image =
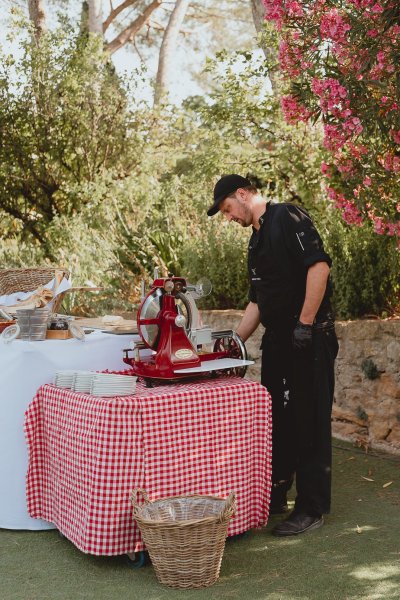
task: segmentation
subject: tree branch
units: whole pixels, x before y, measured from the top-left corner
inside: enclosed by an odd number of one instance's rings
[[[162,0],[153,0],[149,6],[145,9],[143,13],[113,40],[108,44],[106,48],[110,54],[112,54],[134,38],[136,34],[149,19],[151,15],[161,4]]]
[[[112,22],[122,11],[131,6],[137,2],[137,0],[126,0],[121,4],[113,9],[111,5],[111,11],[109,15],[103,24],[103,33],[106,33],[105,32]]]

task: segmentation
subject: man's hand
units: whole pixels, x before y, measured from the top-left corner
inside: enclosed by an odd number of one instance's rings
[[[304,324],[300,321],[298,321],[295,328],[293,332],[293,336],[292,340],[293,344],[294,351],[305,351],[311,349],[312,343],[312,325]]]

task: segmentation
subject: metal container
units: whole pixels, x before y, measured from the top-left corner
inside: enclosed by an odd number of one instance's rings
[[[32,341],[43,341],[46,337],[47,326],[50,313],[47,308],[37,309],[27,309],[22,308],[16,310],[17,322],[20,328],[19,338],[23,340]]]

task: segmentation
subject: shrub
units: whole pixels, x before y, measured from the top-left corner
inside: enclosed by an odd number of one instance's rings
[[[400,285],[400,269],[399,252],[395,239],[387,236],[377,236],[372,230],[372,225],[367,223],[361,227],[353,227],[343,222],[336,210],[331,212],[325,224],[323,234],[326,248],[333,260],[332,272],[334,287],[333,303],[338,318],[346,319],[357,318],[368,315],[386,316],[398,308]]]
[[[195,283],[200,277],[207,277],[213,285],[212,294],[201,301],[201,308],[237,309],[244,308],[247,303],[248,289],[247,266],[246,262],[248,233],[218,220],[207,223],[201,234],[189,240],[185,248],[184,259],[184,267],[185,273],[190,281]]]

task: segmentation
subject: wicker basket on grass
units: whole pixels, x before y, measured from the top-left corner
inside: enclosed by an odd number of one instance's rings
[[[133,515],[137,522],[147,548],[158,579],[162,583],[173,588],[196,588],[210,586],[218,579],[230,517],[234,515],[236,507],[235,493],[231,493],[227,499],[211,496],[196,495],[171,497],[150,502],[146,492],[136,488],[132,493]],[[138,505],[137,495],[141,493],[145,501],[144,505]]]

